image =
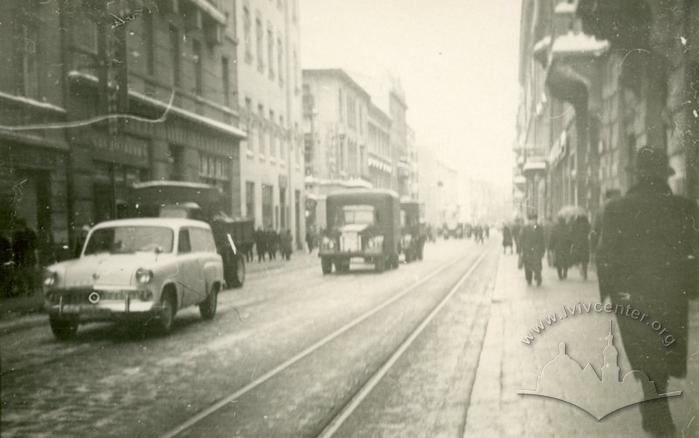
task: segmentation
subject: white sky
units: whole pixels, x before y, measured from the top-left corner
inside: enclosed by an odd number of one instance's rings
[[[337,67],[379,78],[389,72],[401,79],[409,107],[408,121],[415,131],[418,143],[432,148],[462,171],[475,178],[506,184],[510,181],[518,90],[517,75],[520,2],[516,0],[300,0],[301,18],[302,63],[304,67]]]

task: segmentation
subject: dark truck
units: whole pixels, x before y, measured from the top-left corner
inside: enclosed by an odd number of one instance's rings
[[[400,247],[405,259],[406,264],[416,260],[422,260],[424,247],[426,238],[426,228],[424,224],[421,220],[421,210],[422,206],[418,201],[406,200],[402,200],[400,204],[401,212],[401,242]]]
[[[334,264],[336,272],[348,272],[352,258],[361,258],[366,262],[373,263],[376,271],[381,272],[388,268],[398,268],[400,233],[400,205],[398,196],[394,191],[375,189],[359,189],[331,193],[326,199],[326,229],[320,243],[319,253],[323,275],[330,273]]]
[[[242,287],[246,277],[245,256],[253,247],[254,220],[244,218],[233,218],[224,213],[224,194],[219,188],[206,184],[175,181],[163,181],[159,180],[134,184],[129,195],[130,215],[136,217],[159,217],[195,219],[208,223],[212,229],[217,249],[223,260],[224,276],[227,285],[234,287]]]

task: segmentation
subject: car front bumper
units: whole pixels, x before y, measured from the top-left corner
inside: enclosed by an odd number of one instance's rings
[[[50,295],[45,297],[44,307],[48,314],[55,317],[75,318],[81,320],[109,320],[129,318],[147,317],[159,312],[160,306],[150,300],[144,300],[140,299],[142,291],[138,289],[127,289],[102,290],[95,289],[85,290],[64,290],[52,291]],[[92,302],[87,298],[93,293]],[[95,296],[100,296],[96,301]]]

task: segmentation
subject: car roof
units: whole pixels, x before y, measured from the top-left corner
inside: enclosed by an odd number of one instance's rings
[[[158,226],[172,228],[191,227],[210,228],[208,224],[202,221],[182,218],[134,218],[130,219],[123,219],[106,221],[97,224],[94,228],[104,228],[120,226]]]

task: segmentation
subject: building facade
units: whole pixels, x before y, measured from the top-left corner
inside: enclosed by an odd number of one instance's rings
[[[395,174],[391,143],[392,121],[389,115],[372,102],[369,107],[368,126],[368,157],[369,179],[373,186],[377,188],[394,189],[396,185],[393,178]]]
[[[239,36],[238,53],[239,91],[237,97],[241,115],[241,122],[249,136],[241,145],[240,177],[242,182],[240,189],[241,209],[244,215],[254,218],[256,226],[274,230],[291,229],[298,246],[302,244],[305,234],[304,201],[304,167],[302,121],[302,84],[300,62],[299,0],[237,0],[235,14]]]
[[[10,208],[3,211],[3,229],[9,228],[18,215],[36,229],[48,245],[73,245],[77,228],[106,219],[120,217],[126,209],[126,189],[136,181],[163,179],[204,182],[218,186],[226,194],[228,214],[240,215],[239,141],[246,135],[238,126],[235,22],[229,18],[234,15],[231,2],[165,1],[144,0],[88,3],[78,0],[31,2],[12,0],[0,5],[2,16],[18,17],[0,26],[5,61],[0,69],[0,98],[3,102],[0,124],[0,192]]]
[[[562,0],[525,0],[522,4],[520,63],[521,96],[518,121],[517,162],[514,191],[521,214],[532,211],[551,216],[564,205],[580,205],[596,216],[608,194],[626,192],[634,182],[633,168],[636,151],[643,146],[655,147],[667,155],[674,174],[668,180],[674,192],[696,199],[698,113],[699,65],[699,6],[696,2],[629,0],[622,1]]]

